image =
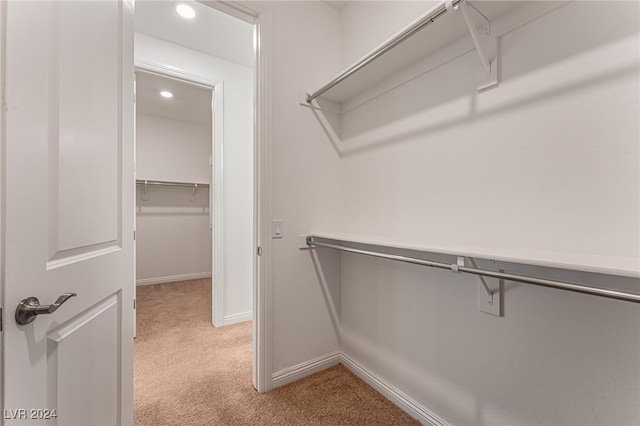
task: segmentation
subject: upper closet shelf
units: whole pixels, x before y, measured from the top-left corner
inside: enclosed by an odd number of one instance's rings
[[[497,33],[490,28],[492,21],[529,2],[515,1],[483,1],[472,3],[466,0],[451,0],[439,4],[338,75],[320,88],[307,94],[305,100],[308,105],[318,98],[340,103],[350,99],[438,50],[470,34],[474,45],[479,54],[478,67],[485,75],[477,88],[482,89],[497,84],[497,61],[499,57],[497,50]]]

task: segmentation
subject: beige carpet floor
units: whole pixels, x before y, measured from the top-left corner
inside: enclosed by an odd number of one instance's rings
[[[252,322],[217,328],[211,327],[211,280],[194,280],[181,282],[137,287],[137,336],[135,346],[135,382],[134,386],[135,424],[139,426],[182,425],[408,425],[419,424],[343,367],[339,365],[268,393],[258,395],[251,383]]]

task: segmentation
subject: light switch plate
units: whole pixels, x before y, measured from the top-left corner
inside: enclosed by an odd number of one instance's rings
[[[272,221],[272,239],[282,239],[283,237],[283,224],[281,219],[276,219]]]

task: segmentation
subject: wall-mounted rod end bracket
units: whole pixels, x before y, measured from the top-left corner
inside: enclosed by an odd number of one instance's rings
[[[313,240],[311,235],[299,235],[298,238],[298,249],[302,250],[306,249],[310,249],[313,248]]]
[[[450,13],[455,11],[458,10],[458,5],[455,5],[454,7],[453,0],[446,0],[445,3],[445,7],[447,11],[448,12]]]
[[[308,93],[306,93],[305,99],[308,104],[311,104],[312,100],[313,100],[310,94]]]

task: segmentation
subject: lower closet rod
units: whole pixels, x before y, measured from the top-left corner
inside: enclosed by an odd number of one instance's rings
[[[456,265],[409,257],[378,252],[358,249],[332,244],[315,241],[313,237],[309,235],[306,239],[307,246],[312,247],[317,246],[370,256],[414,264],[451,270],[455,272],[461,272],[535,285],[560,289],[564,290],[637,303],[640,303],[640,294],[629,293],[618,291],[592,287],[564,282],[501,272]]]

